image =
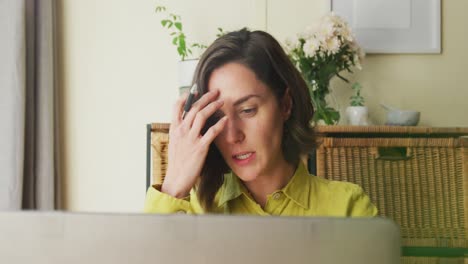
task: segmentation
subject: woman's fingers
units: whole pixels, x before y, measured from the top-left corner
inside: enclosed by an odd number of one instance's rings
[[[216,111],[220,109],[224,103],[225,102],[221,100],[217,100],[210,103],[201,110],[196,113],[195,116],[190,132],[191,136],[195,137],[195,138],[199,137],[200,134],[203,128],[207,122],[208,118],[214,115]]]
[[[226,121],[226,117],[217,122],[205,132],[204,136],[200,136],[201,131],[207,122],[211,122],[211,117],[220,109],[223,104],[223,100],[215,100],[219,96],[219,92],[212,92],[204,95],[193,105],[190,111],[186,114],[183,120],[182,115],[184,106],[187,101],[188,93],[181,96],[174,106],[172,124],[171,122],[170,135],[171,139],[168,148],[169,161],[162,191],[167,193],[175,197],[182,197],[189,192],[196,182],[201,173],[210,145],[216,136],[221,133],[224,128]]]
[[[184,105],[188,97],[189,94],[190,93],[186,92],[182,94],[176,102],[173,107],[173,111],[172,124],[177,125],[182,121],[182,116]]]
[[[199,112],[207,105],[218,97],[219,93],[218,91],[210,91],[202,96],[201,98],[194,103],[189,111],[186,115],[184,121],[184,123],[191,127],[193,123],[194,119],[198,112]]]
[[[223,130],[225,126],[228,119],[228,117],[226,116],[222,117],[217,123],[208,129],[206,133],[202,136],[201,140],[200,140],[203,145],[207,145],[211,144],[214,140]]]

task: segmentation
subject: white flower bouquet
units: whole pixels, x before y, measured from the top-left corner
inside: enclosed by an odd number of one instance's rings
[[[361,62],[364,56],[364,53],[357,43],[348,25],[343,19],[332,12],[322,18],[314,27],[310,27],[296,37],[287,39],[285,43],[285,48],[290,58],[302,74],[308,85],[312,103],[315,111],[314,118],[315,123],[322,119],[327,124],[336,124],[339,120],[340,116],[338,111],[327,105],[325,97],[329,92],[329,84],[331,79],[336,76],[346,82],[350,82],[339,73],[345,70],[352,73],[351,68],[354,67],[361,69]]]

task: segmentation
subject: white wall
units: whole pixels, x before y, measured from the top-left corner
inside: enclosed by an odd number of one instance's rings
[[[181,15],[189,37],[196,41],[208,43],[214,39],[217,26],[228,30],[237,29],[243,26],[268,30],[280,40],[295,34],[311,23],[327,10],[329,0],[244,0],[240,1],[210,0],[133,1],[129,0],[59,0],[58,5],[60,70],[61,76],[62,143],[65,204],[66,209],[76,211],[118,211],[137,212],[141,210],[145,193],[145,124],[152,122],[166,122],[170,120],[172,104],[178,97],[176,67],[178,57],[167,32],[160,25],[161,17],[153,12],[158,3],[166,4],[173,12]],[[443,53],[434,55],[371,55],[367,57],[363,71],[354,76],[364,85],[364,94],[376,122],[383,122],[383,112],[377,104],[383,100],[391,105],[422,110],[422,124],[436,126],[468,126],[467,108],[468,89],[465,79],[468,57],[465,48],[468,42],[468,35],[464,13],[468,8],[468,0],[443,0]],[[352,90],[338,82],[334,82],[338,103],[345,107]]]
[[[60,71],[63,147],[64,203],[66,209],[76,211],[141,211],[145,193],[146,124],[152,122],[169,122],[172,106],[178,95],[176,69],[178,57],[168,32],[160,26],[161,17],[153,11],[158,4],[166,4],[173,13],[180,14],[187,29],[187,35],[195,41],[208,43],[214,39],[217,27],[231,30],[246,26],[253,27],[264,27],[264,17],[255,15],[264,3],[249,0],[235,1],[204,0],[200,1],[174,1],[90,0],[60,0],[58,4]]]

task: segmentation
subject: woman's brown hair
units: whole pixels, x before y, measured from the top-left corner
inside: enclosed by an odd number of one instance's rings
[[[194,80],[200,88],[201,94],[208,92],[208,82],[213,71],[228,63],[234,62],[243,65],[255,73],[256,77],[270,88],[275,95],[279,103],[288,89],[292,100],[291,115],[284,125],[282,148],[283,154],[287,162],[297,165],[302,154],[309,153],[314,148],[313,132],[310,123],[314,112],[310,99],[306,83],[299,72],[292,63],[278,42],[269,34],[263,31],[250,31],[245,28],[238,31],[230,32],[214,41],[203,54],[199,62],[194,76]],[[231,171],[216,146],[212,143],[203,167],[200,181],[197,187],[197,193],[200,203],[208,212],[212,206],[215,195],[223,183],[223,175]],[[218,120],[212,116],[204,127],[203,133]]]

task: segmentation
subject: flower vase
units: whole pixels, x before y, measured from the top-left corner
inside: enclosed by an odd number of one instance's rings
[[[308,86],[311,99],[315,111],[313,122],[317,125],[321,119],[328,125],[332,125],[337,124],[340,118],[339,105],[328,104],[325,100],[325,96],[331,92],[329,89],[331,79],[336,77],[345,82],[350,82],[340,73],[345,71],[351,73],[353,66],[361,70],[361,62],[365,54],[359,46],[356,41],[347,22],[343,18],[331,13],[325,16],[313,26],[300,33],[297,38],[291,38],[286,41],[285,46],[288,55],[293,63],[298,69],[302,75]]]
[[[315,124],[319,124],[323,123],[326,125],[333,125],[337,124],[340,118],[340,113],[332,106],[337,104],[336,99],[333,94],[333,92],[328,85],[318,85],[317,84],[318,88],[311,92],[311,99],[314,109],[314,115],[313,120]],[[333,100],[332,104],[327,102],[326,97]]]
[[[191,60],[187,60],[179,61],[178,66],[178,78],[179,94],[181,94],[190,89],[192,82],[195,70],[199,61],[198,59],[189,59]]]
[[[365,126],[369,125],[368,116],[368,108],[365,106],[348,106],[346,110],[346,116],[350,125],[361,126]]]

